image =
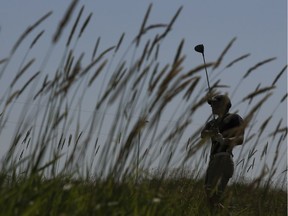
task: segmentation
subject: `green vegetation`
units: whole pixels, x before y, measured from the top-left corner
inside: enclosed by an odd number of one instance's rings
[[[110,179],[104,181],[88,179],[73,180],[69,177],[58,177],[50,180],[41,178],[40,176],[35,175],[28,178],[11,179],[2,177],[1,198],[1,215],[210,215],[205,202],[205,196],[203,188],[203,182],[183,177],[161,180],[156,176],[141,180],[141,182],[135,183],[135,179],[128,179],[122,182],[116,182]],[[234,184],[228,187],[225,199],[225,203],[231,215],[285,215],[287,208],[287,193],[281,190],[259,187],[243,184]],[[220,211],[218,215],[224,215],[225,211]]]
[[[206,102],[207,97],[201,74],[205,66],[201,65],[194,68],[185,69],[184,40],[181,41],[172,61],[163,63],[159,59],[161,47],[180,13],[182,8],[178,10],[169,22],[164,24],[148,24],[152,6],[149,6],[139,32],[124,53],[121,45],[125,39],[124,33],[113,46],[100,51],[98,38],[92,53],[76,51],[83,35],[88,27],[92,12],[85,17],[84,7],[78,9],[76,0],[70,6],[59,23],[44,59],[39,61],[36,57],[31,57],[33,49],[39,45],[46,32],[38,27],[43,27],[53,13],[49,12],[27,28],[17,41],[6,58],[0,60],[0,79],[8,75],[11,81],[1,96],[0,117],[0,137],[8,143],[4,147],[9,146],[1,161],[0,196],[1,215],[166,215],[210,215],[206,206],[203,185],[201,178],[207,159],[207,146],[199,137],[200,126],[194,127],[188,140],[182,141],[183,134],[193,122],[193,118]],[[273,124],[272,112],[258,119],[260,111],[273,97],[273,92],[287,68],[286,64],[276,75],[270,86],[252,86],[251,92],[238,103],[246,108],[244,119],[247,125],[246,140],[248,146],[239,156],[241,160],[236,163],[238,180],[228,187],[225,199],[223,204],[232,215],[287,215],[287,192],[273,187],[271,181],[282,167],[277,167],[287,152],[281,152],[282,146],[287,144],[287,126],[283,125],[283,118],[277,120],[275,130],[267,132],[267,125]],[[222,61],[237,39],[233,37],[216,61],[206,63],[217,77],[226,70],[248,58],[249,54],[241,55],[222,68]],[[241,183],[240,179],[255,167],[266,164],[268,155],[273,159],[271,166],[263,166],[260,175],[248,183]],[[8,68],[26,41],[31,41],[30,46],[20,62],[19,70],[11,74]],[[235,90],[246,84],[253,72],[276,58],[269,58],[255,64],[247,69]],[[10,118],[16,113],[20,113],[14,134],[7,138],[6,130]],[[83,104],[91,102],[91,98],[95,99],[93,109],[86,117],[81,111]],[[50,62],[55,50],[59,53],[59,47],[66,34],[65,47],[60,49],[60,62]],[[211,87],[215,93],[226,87],[221,80],[212,80]],[[288,100],[286,91],[281,98],[277,98],[274,112]],[[191,164],[196,167],[193,171],[193,175],[183,170]],[[163,123],[161,118],[168,114],[171,121]],[[260,152],[259,160],[255,161],[255,152]],[[171,110],[172,103],[177,104],[177,110]],[[152,172],[156,163],[160,171]],[[73,25],[69,26],[68,21],[74,19]],[[175,172],[171,173],[171,169],[176,165]],[[270,147],[269,143],[273,143],[274,149]]]

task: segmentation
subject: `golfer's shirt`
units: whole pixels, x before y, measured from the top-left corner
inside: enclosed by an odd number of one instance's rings
[[[211,121],[206,124],[205,129],[209,130],[213,129],[213,128],[218,130],[218,132],[222,134],[223,138],[230,138],[240,136],[244,136],[244,134],[243,119],[237,114],[232,114],[228,113],[221,118],[219,118]],[[234,148],[229,145],[225,144],[221,144],[212,138],[211,139],[212,143],[210,157],[216,154],[217,153],[223,152],[227,152],[231,154],[233,157],[232,150]]]

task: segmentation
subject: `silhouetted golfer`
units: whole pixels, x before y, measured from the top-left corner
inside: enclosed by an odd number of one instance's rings
[[[210,106],[211,106],[214,117],[214,119],[208,122],[204,127],[201,133],[201,138],[211,138],[212,145],[211,148],[210,159],[208,167],[206,174],[205,183],[205,189],[210,207],[212,209],[215,207],[223,207],[220,202],[221,198],[230,178],[232,177],[234,170],[233,156],[232,151],[234,146],[243,144],[244,131],[243,120],[238,114],[232,114],[228,112],[231,107],[231,101],[227,95],[217,95],[207,100]]]

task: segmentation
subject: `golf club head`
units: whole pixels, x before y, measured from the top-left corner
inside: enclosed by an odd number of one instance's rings
[[[194,48],[195,51],[203,54],[204,52],[204,45],[203,44],[198,44],[200,45],[196,45]]]

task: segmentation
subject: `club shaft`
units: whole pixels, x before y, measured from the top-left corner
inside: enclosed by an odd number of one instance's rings
[[[211,89],[208,75],[206,64],[204,52],[203,51],[202,55],[204,63],[205,72],[207,81],[209,94],[211,93]],[[216,119],[215,115],[212,113],[213,120],[215,121]],[[216,130],[219,132],[218,130],[220,129]]]
[[[202,55],[204,63],[205,72],[206,74],[206,78],[208,86],[208,90],[210,94],[211,93],[211,89],[209,79],[207,70],[206,66],[205,55],[204,57],[204,53],[203,51]]]

